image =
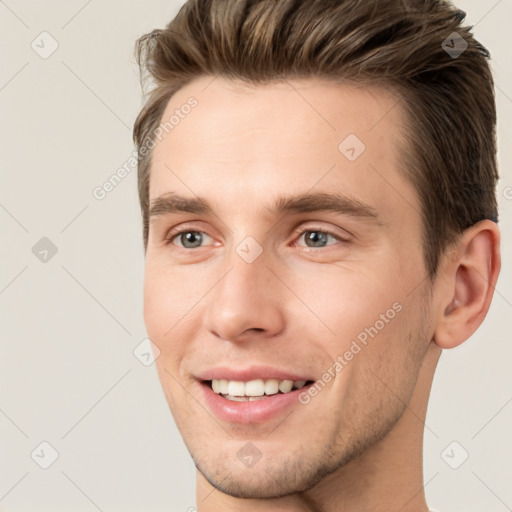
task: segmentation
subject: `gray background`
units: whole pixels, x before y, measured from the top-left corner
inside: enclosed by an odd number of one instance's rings
[[[184,511],[195,505],[195,469],[167,408],[153,365],[144,366],[132,353],[145,337],[142,313],[143,254],[135,169],[101,201],[93,198],[92,190],[103,183],[132,156],[131,126],[143,102],[132,52],[137,37],[170,21],[183,1],[30,1],[0,0],[1,65],[0,70],[1,141],[0,224],[2,235],[0,278],[1,349],[0,362],[0,509],[7,511]],[[512,346],[508,321],[512,314],[511,252],[512,188],[511,157],[512,82],[510,57],[512,1],[460,0],[457,4],[466,11],[478,37],[492,52],[499,114],[500,208],[504,264],[488,319],[468,342],[443,354],[435,377],[425,432],[425,483],[428,503],[442,512],[512,511],[512,379],[510,369]],[[32,47],[32,42],[40,53],[51,50],[52,38],[59,44],[57,50],[45,60]],[[51,462],[51,450],[42,441],[48,442],[58,453],[56,461],[45,470],[39,465]],[[48,245],[45,236],[58,248],[56,255],[41,253]],[[456,469],[463,456],[466,450],[470,457]]]

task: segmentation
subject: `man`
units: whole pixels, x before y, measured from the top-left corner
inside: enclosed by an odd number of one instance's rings
[[[441,351],[460,345],[475,332],[488,311],[500,267],[496,198],[495,102],[487,52],[462,25],[464,14],[445,1],[385,0],[189,0],[166,29],[154,31],[138,40],[138,63],[154,79],[154,87],[134,126],[134,139],[139,152],[139,187],[146,254],[144,315],[149,337],[161,353],[156,362],[164,393],[197,470],[197,511],[222,511],[427,512],[422,473],[422,442],[425,416],[432,380]]]

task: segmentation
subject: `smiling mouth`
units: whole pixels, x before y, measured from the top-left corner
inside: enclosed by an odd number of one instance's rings
[[[300,381],[269,379],[258,379],[246,382],[240,381],[230,381],[222,379],[204,380],[204,384],[208,385],[213,392],[228,400],[235,401],[255,401],[264,399],[274,395],[292,393],[315,383],[311,380],[306,381],[304,380]]]

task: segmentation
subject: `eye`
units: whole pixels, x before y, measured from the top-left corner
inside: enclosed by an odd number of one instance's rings
[[[178,232],[172,233],[167,237],[167,243],[169,244],[173,243],[173,244],[186,249],[192,249],[200,247],[205,237],[210,238],[206,233],[200,231],[188,230],[183,230]],[[178,243],[175,243],[175,239]]]
[[[318,229],[311,228],[309,229],[304,229],[299,232],[299,236],[298,241],[304,238],[305,246],[311,248],[320,248],[324,247],[328,245],[335,245],[333,244],[327,244],[329,237],[337,242],[345,242],[347,241],[340,238],[340,237],[329,231]]]
[[[325,229],[321,229],[309,228],[309,229],[296,230],[297,242],[304,238],[305,244],[299,243],[298,245],[310,248],[321,248],[341,242],[349,242],[337,235]],[[205,245],[202,243],[212,238],[204,232],[190,229],[183,229],[180,231],[172,231],[166,238],[166,244],[172,244],[185,249],[196,249]],[[328,243],[330,239],[335,243]]]

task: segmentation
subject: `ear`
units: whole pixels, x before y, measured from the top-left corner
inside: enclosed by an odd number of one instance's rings
[[[443,267],[444,279],[446,286],[440,305],[434,336],[434,341],[442,348],[448,349],[458,346],[470,337],[478,328],[487,314],[495,288],[501,265],[500,250],[500,231],[496,224],[489,220],[483,220],[466,230],[452,251],[447,263]]]

